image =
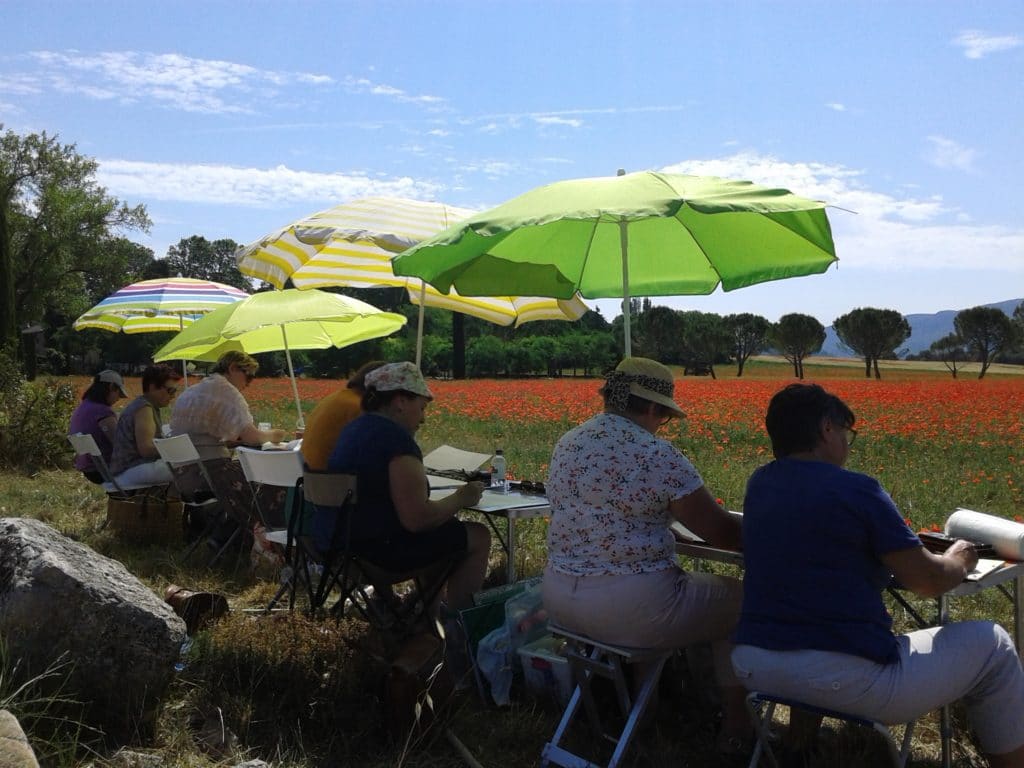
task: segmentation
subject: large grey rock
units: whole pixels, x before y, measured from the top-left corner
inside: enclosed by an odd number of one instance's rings
[[[5,768],[39,768],[35,755],[16,717],[7,710],[0,710],[0,767]]]
[[[71,664],[63,694],[84,704],[80,717],[88,725],[102,730],[110,741],[120,743],[149,734],[185,636],[185,625],[179,617],[121,564],[67,538],[39,520],[0,517],[0,636],[7,645],[8,660],[20,660],[20,669],[37,676],[64,655]]]

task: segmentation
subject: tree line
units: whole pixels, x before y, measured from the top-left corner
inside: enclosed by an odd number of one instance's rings
[[[179,275],[219,281],[251,292],[253,283],[239,272],[234,257],[239,244],[230,239],[209,240],[198,234],[181,240],[162,258],[126,237],[132,231],[148,232],[151,223],[144,205],[131,206],[109,195],[96,181],[97,163],[47,133],[19,135],[0,126],[0,351],[19,362],[31,379],[38,369],[55,373],[93,372],[113,362],[141,365],[174,334],[112,334],[94,330],[74,332],[71,324],[81,314],[118,288],[135,281]],[[424,312],[423,369],[431,375],[592,375],[614,366],[623,347],[623,317],[608,322],[599,312],[589,312],[577,323],[546,321],[509,329],[430,307]],[[716,366],[734,364],[739,377],[750,357],[771,349],[784,356],[801,379],[805,358],[822,350],[826,328],[812,316],[791,312],[774,323],[750,312],[727,316],[655,306],[647,298],[630,300],[633,353],[683,367],[685,373],[716,375]],[[1024,337],[1024,310],[1018,306],[1012,319],[996,309],[976,307],[957,314],[954,333],[936,343],[922,356],[943,361],[955,377],[965,361],[979,361],[981,378],[993,362],[1019,348]],[[298,366],[311,376],[342,376],[370,357],[393,360],[414,358],[417,308],[408,304],[404,288],[385,289],[339,289],[389,311],[403,312],[412,320],[401,334],[346,349],[302,352],[295,355]],[[880,378],[879,360],[895,357],[910,334],[909,324],[896,310],[860,307],[834,320],[833,326],[844,346],[864,360],[865,375]],[[283,354],[261,355],[264,372],[283,369]]]

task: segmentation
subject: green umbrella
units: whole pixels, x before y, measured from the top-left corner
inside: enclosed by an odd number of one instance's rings
[[[402,327],[407,319],[399,314],[384,312],[369,304],[350,297],[317,290],[288,290],[262,292],[209,313],[178,334],[154,354],[154,362],[172,359],[215,361],[228,350],[239,350],[251,354],[285,350],[298,414],[298,427],[303,428],[303,418],[290,353],[291,349],[321,349],[346,346],[362,341],[389,335]]]
[[[394,274],[419,277],[445,294],[454,286],[462,295],[533,295],[568,299],[578,290],[586,299],[708,294],[721,285],[725,292],[761,282],[823,272],[837,259],[824,203],[802,198],[786,190],[763,187],[744,181],[648,172],[564,181],[542,186],[471,217],[404,252],[393,261]],[[630,355],[629,311],[624,311],[626,356]]]

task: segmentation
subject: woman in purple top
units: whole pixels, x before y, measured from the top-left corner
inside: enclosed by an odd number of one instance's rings
[[[908,722],[961,698],[991,767],[1024,766],[1024,675],[1012,640],[1003,628],[989,621],[967,621],[895,635],[880,592],[894,578],[903,587],[923,597],[935,597],[959,585],[978,560],[973,546],[958,540],[942,556],[927,552],[876,479],[844,469],[855,436],[853,412],[841,400],[815,385],[791,384],[771,398],[765,421],[776,460],[756,470],[748,484],[744,507],[743,540],[745,565],[743,603],[731,660],[737,675],[748,688],[891,724]]]
[[[113,370],[104,370],[95,376],[93,382],[83,394],[81,403],[72,414],[69,427],[69,434],[85,433],[93,437],[105,461],[109,464],[113,448],[113,440],[116,429],[117,417],[111,406],[118,400],[127,397],[122,376]],[[74,466],[91,482],[101,484],[104,480],[93,464],[92,458],[84,453],[76,456]]]

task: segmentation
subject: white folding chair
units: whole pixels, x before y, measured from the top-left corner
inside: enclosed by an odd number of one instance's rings
[[[213,514],[220,504],[213,484],[205,466],[196,448],[187,433],[167,438],[153,438],[154,445],[161,458],[173,469],[196,465],[208,489],[205,493],[193,493],[184,491],[178,484],[175,474],[175,485],[182,497],[183,502],[191,513],[202,511],[207,521],[204,531],[185,549],[184,558],[188,558],[199,544],[210,534],[219,521],[219,515]]]
[[[103,479],[101,486],[108,495],[117,495],[123,497],[128,497],[135,491],[153,487],[150,483],[140,483],[130,484],[118,483],[105,460],[93,436],[86,433],[75,433],[67,436],[76,454],[90,456],[94,467]]]
[[[268,531],[273,530],[267,521],[268,517],[260,506],[256,486],[269,486],[290,489],[294,489],[299,479],[303,476],[302,457],[298,451],[283,451],[273,450],[265,451],[240,446],[236,452],[245,477],[252,487],[253,493],[253,505],[259,519]]]

